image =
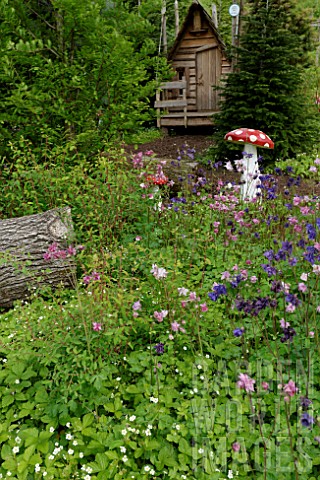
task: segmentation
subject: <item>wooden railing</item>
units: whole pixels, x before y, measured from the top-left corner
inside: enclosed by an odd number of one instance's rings
[[[187,83],[184,78],[182,80],[169,82],[162,84],[156,93],[156,101],[154,106],[157,110],[157,127],[160,128],[161,126],[161,109],[175,108],[179,108],[183,109],[184,115],[184,126],[187,127]],[[178,90],[179,94],[178,98],[167,98],[167,92],[170,90]]]

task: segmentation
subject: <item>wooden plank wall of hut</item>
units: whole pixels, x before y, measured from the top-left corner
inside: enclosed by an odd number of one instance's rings
[[[187,93],[188,111],[197,111],[197,83],[196,60],[196,50],[201,47],[209,46],[218,46],[218,41],[209,25],[204,18],[202,21],[202,27],[199,33],[192,31],[193,25],[189,26],[175,53],[172,63],[173,68],[177,71],[179,76],[179,70],[186,78],[188,85]]]

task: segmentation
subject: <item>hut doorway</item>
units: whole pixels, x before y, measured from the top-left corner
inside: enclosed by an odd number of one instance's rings
[[[196,51],[197,95],[197,111],[214,111],[218,110],[219,92],[212,87],[219,84],[220,78],[221,53],[219,48],[214,46],[204,46],[206,47],[201,47]]]

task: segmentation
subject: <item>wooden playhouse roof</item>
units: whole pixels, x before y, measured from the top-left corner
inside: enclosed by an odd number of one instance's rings
[[[182,39],[189,24],[193,17],[194,11],[200,9],[208,22],[222,48],[225,49],[225,45],[218,30],[213,21],[212,18],[206,10],[201,4],[198,0],[194,0],[190,6],[184,21],[181,27],[173,45],[168,54],[168,58],[169,60],[173,58],[176,51],[178,47],[180,42]]]

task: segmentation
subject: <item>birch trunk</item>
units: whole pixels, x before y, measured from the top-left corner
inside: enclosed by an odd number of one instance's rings
[[[72,239],[73,233],[71,210],[67,208],[52,210],[39,214],[10,219],[0,220],[0,307],[10,308],[15,300],[26,300],[36,289],[48,286],[55,288],[59,286],[68,287],[74,286],[75,272],[75,263],[73,257],[69,256],[65,258],[55,258],[48,261],[43,258],[48,249],[55,242],[60,250],[67,248]]]

